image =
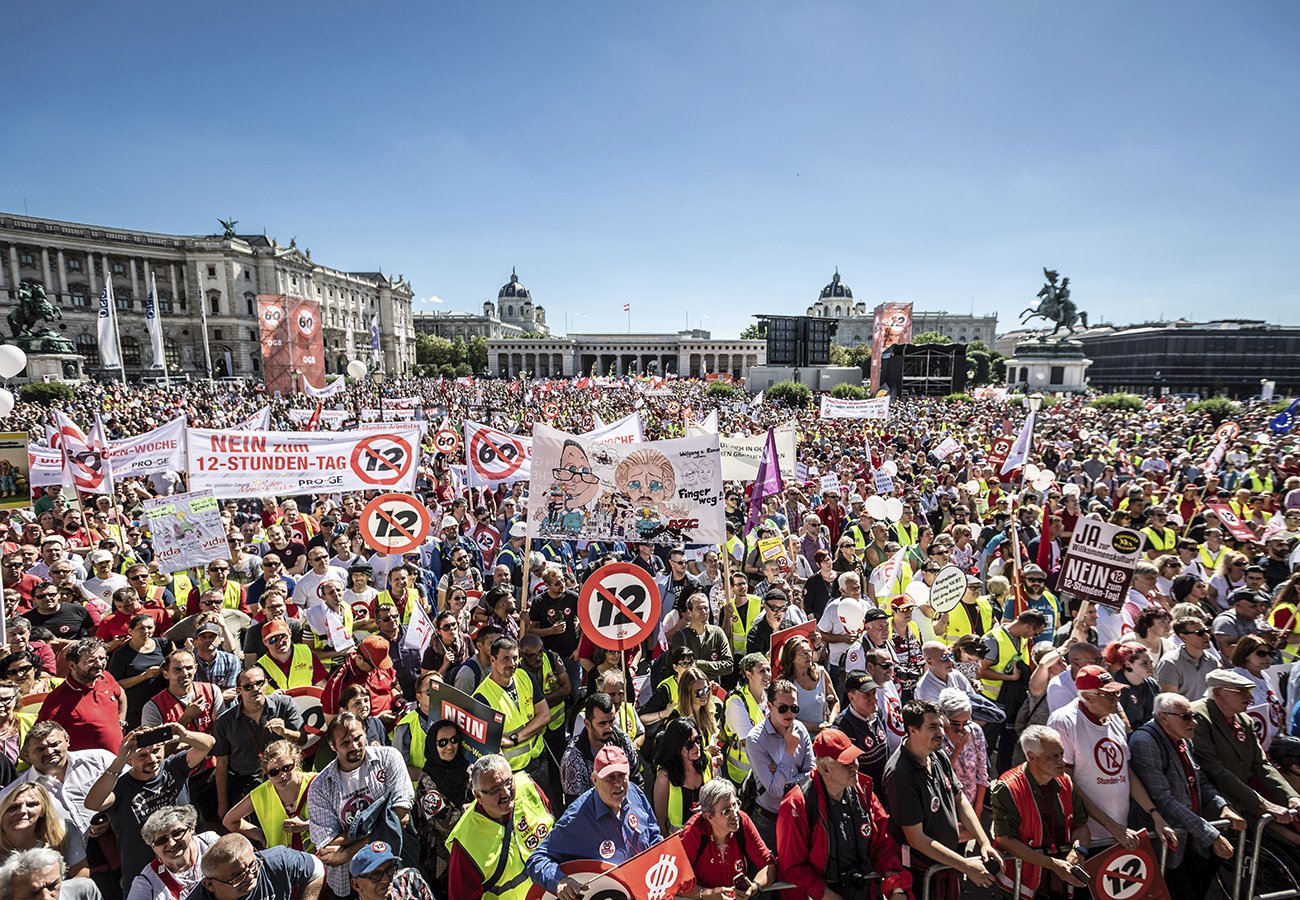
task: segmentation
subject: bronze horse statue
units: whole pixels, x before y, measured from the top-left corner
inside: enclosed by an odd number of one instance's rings
[[[1020,320],[1023,325],[1033,318],[1040,318],[1055,323],[1055,327],[1049,336],[1055,336],[1064,326],[1069,334],[1074,334],[1076,322],[1087,328],[1088,324],[1086,312],[1079,310],[1070,298],[1069,277],[1061,279],[1058,286],[1059,272],[1043,268],[1047,283],[1038,291],[1039,304],[1035,307],[1029,307],[1022,311]]]
[[[47,299],[44,288],[41,284],[23,281],[17,292],[17,307],[8,314],[7,318],[13,337],[31,336],[35,331],[35,326],[44,321],[52,322],[63,317],[61,311]]]

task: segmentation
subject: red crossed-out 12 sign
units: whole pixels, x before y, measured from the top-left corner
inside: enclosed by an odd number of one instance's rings
[[[399,493],[387,493],[370,501],[364,509],[359,520],[361,534],[366,544],[377,552],[396,555],[407,553],[421,546],[427,537],[431,524],[429,511],[413,497]]]
[[[628,649],[643,641],[658,624],[661,605],[659,590],[652,577],[639,566],[620,562],[604,565],[586,580],[580,593],[578,608],[580,621],[585,634],[598,646],[611,650]]]
[[[393,434],[374,434],[364,438],[357,443],[351,456],[351,467],[358,478],[365,483],[378,487],[393,486],[402,481],[413,465],[413,452],[408,440]]]

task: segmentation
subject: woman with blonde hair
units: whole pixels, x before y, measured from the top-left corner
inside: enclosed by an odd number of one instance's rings
[[[699,732],[703,747],[710,755],[715,769],[721,762],[721,750],[718,744],[720,733],[719,721],[721,717],[717,709],[719,702],[712,692],[712,686],[702,670],[692,665],[683,671],[678,680],[677,702],[670,719],[687,718],[693,721]]]
[[[25,782],[0,800],[0,865],[16,853],[37,848],[47,848],[60,852],[67,864],[66,878],[89,877],[84,842],[75,828],[69,828],[56,807],[53,799],[45,787],[35,782]]]
[[[779,678],[793,682],[796,688],[796,702],[799,707],[798,720],[805,725],[810,734],[814,736],[822,729],[833,723],[839,712],[839,704],[829,671],[818,666],[815,652],[808,638],[797,634],[782,645],[779,657]]]
[[[267,744],[261,755],[261,770],[265,780],[229,810],[221,823],[229,832],[237,832],[257,842],[264,848],[280,846],[313,853],[313,846],[309,836],[306,793],[317,773],[303,771],[301,750],[297,744],[281,739]]]
[[[1210,579],[1208,590],[1210,603],[1220,612],[1228,609],[1228,599],[1233,592],[1245,586],[1245,569],[1249,562],[1247,555],[1234,551],[1225,551],[1221,555],[1215,568],[1215,573]]]

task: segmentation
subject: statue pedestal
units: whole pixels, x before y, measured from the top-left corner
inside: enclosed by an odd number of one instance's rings
[[[28,353],[27,358],[27,365],[22,374],[14,381],[23,382],[53,382],[57,381],[75,383],[84,380],[82,369],[82,357],[75,353]]]
[[[1034,391],[1072,393],[1086,391],[1086,372],[1092,361],[1084,356],[1083,345],[1079,340],[1039,338],[1019,343],[1012,358],[1006,360],[1006,387]]]

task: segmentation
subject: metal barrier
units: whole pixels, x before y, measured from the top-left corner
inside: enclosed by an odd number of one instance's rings
[[[1262,847],[1263,834],[1269,822],[1274,821],[1275,817],[1269,814],[1265,814],[1260,817],[1254,829],[1254,844],[1251,854],[1250,876],[1247,891],[1244,897],[1240,892],[1240,883],[1238,882],[1236,890],[1236,900],[1285,900],[1300,897],[1300,890],[1277,891],[1266,895],[1257,896],[1255,890],[1257,882],[1259,857]],[[1240,873],[1241,863],[1239,858],[1238,870]]]

